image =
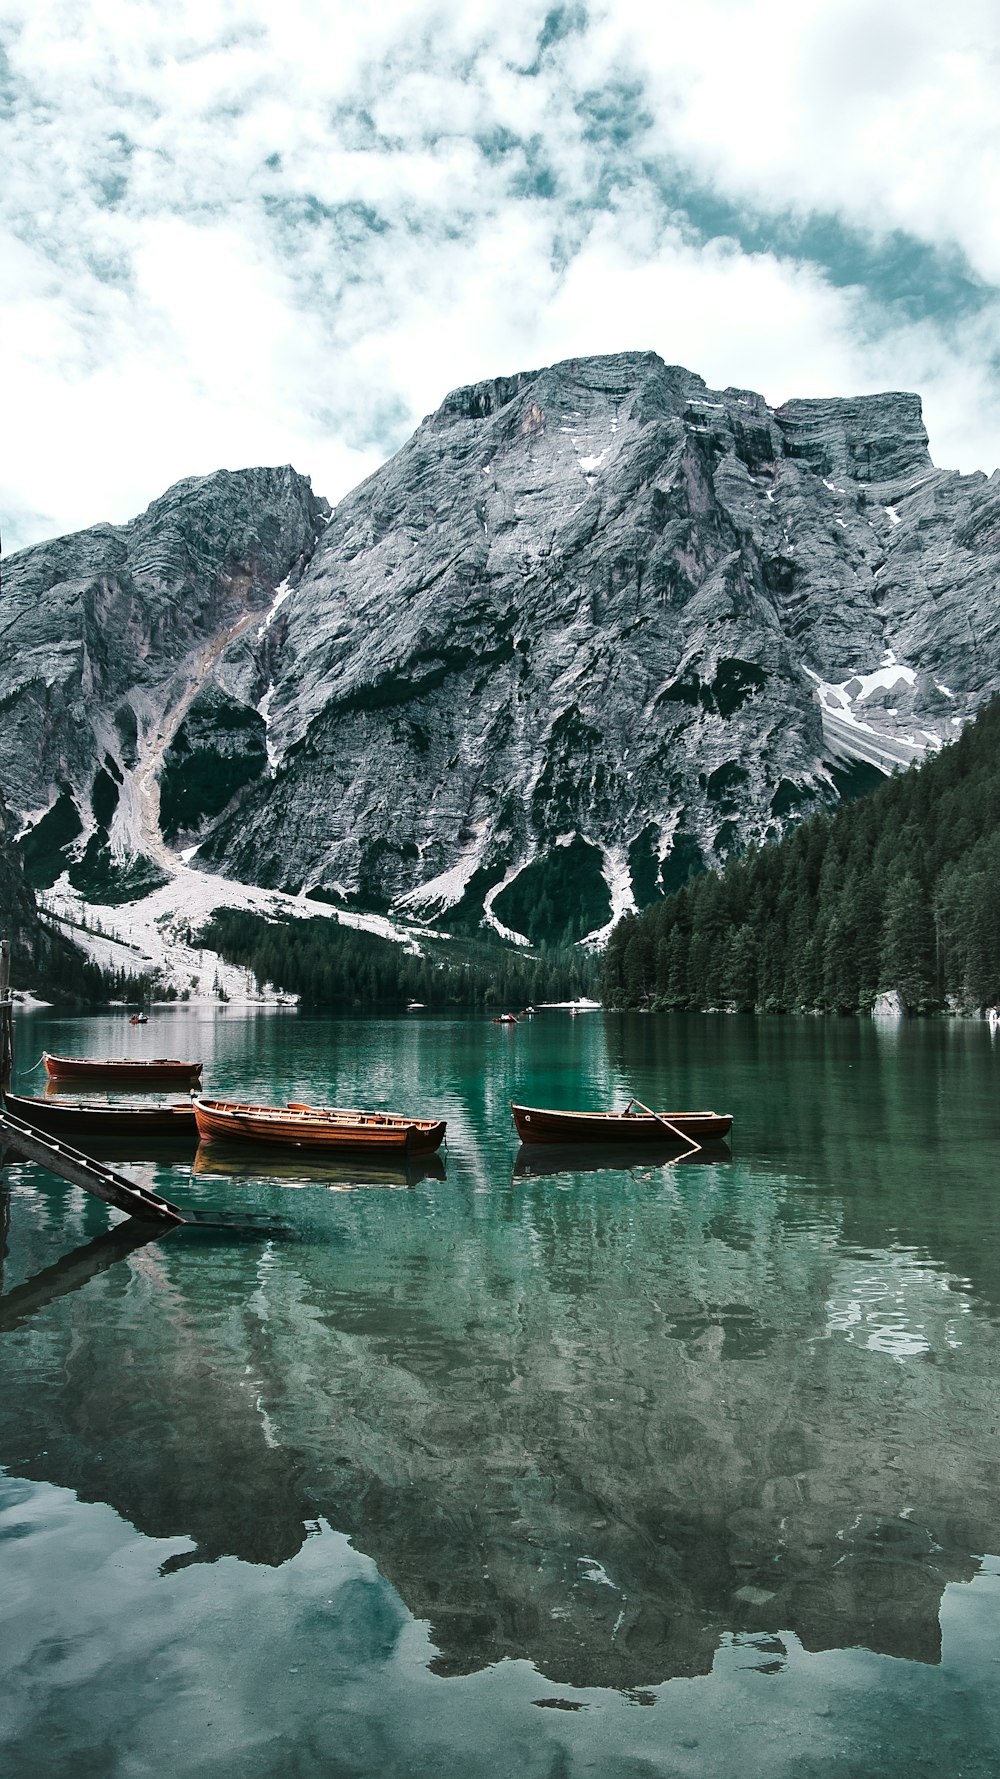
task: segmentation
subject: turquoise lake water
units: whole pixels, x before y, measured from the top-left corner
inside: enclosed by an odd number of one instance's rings
[[[448,1146],[431,1164],[261,1162],[225,1152],[121,1166],[179,1204],[245,1225],[148,1239],[105,1207],[26,1163],[0,1173],[0,1766],[16,1778],[425,1779],[847,1778],[996,1775],[1000,1761],[1000,1047],[978,1023],[881,1027],[849,1021],[545,1013],[511,1031],[479,1018],[328,1019],[230,1009],[160,1011],[139,1031],[122,1017],[18,1019],[16,1090],[42,1092],[39,1052],[201,1056],[207,1090],[446,1115]],[[633,1094],[662,1108],[713,1107],[736,1115],[731,1150],[667,1167],[662,1156],[519,1151],[508,1102],[571,1107],[621,1106]]]

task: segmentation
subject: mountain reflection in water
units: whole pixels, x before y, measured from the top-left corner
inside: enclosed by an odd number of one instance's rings
[[[727,1637],[751,1638],[762,1662],[780,1659],[780,1633],[811,1651],[861,1647],[927,1664],[939,1660],[942,1590],[976,1575],[979,1552],[1000,1548],[993,1396],[1000,1356],[996,1210],[971,1150],[956,1145],[947,1174],[896,1137],[889,1143],[851,1141],[849,1167],[833,1175],[824,1143],[844,1084],[815,1097],[801,1140],[782,1126],[783,1168],[734,1088],[736,1151],[672,1164],[649,1158],[517,1156],[508,1133],[465,1102],[447,1110],[456,1139],[445,1170],[422,1165],[407,1192],[303,1192],[294,1241],[199,1245],[90,1231],[74,1197],[27,1166],[10,1170],[11,1248],[23,1270],[1,1299],[0,1462],[14,1475],[71,1488],[82,1501],[106,1502],[147,1537],[190,1539],[194,1547],[168,1569],[229,1555],[259,1566],[287,1563],[320,1518],[373,1560],[415,1617],[428,1621],[438,1675],[460,1675],[525,1657],[558,1685],[633,1690],[709,1672]],[[230,1178],[258,1213],[275,1201],[262,1171],[207,1152],[186,1175],[192,1204],[218,1204]],[[23,1264],[56,1243],[67,1251],[48,1271]],[[297,1158],[287,1180],[325,1185]],[[351,1184],[379,1183],[367,1161]],[[634,1057],[629,1078],[653,1091]]]

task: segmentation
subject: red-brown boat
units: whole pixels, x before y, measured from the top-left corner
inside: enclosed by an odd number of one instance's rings
[[[201,1062],[165,1058],[143,1059],[101,1059],[64,1057],[43,1053],[47,1075],[54,1080],[103,1079],[141,1088],[168,1082],[192,1084],[200,1079],[203,1066]]]
[[[724,1141],[731,1129],[733,1117],[711,1111],[658,1113],[628,1109],[619,1113],[572,1112],[520,1106],[511,1101],[511,1108],[519,1137],[523,1143],[642,1143],[663,1145],[673,1139],[700,1144]]]
[[[197,1142],[197,1130],[191,1101],[152,1106],[118,1105],[101,1102],[19,1096],[4,1094],[4,1104],[16,1116],[42,1132],[57,1137],[88,1139],[152,1139],[158,1141],[179,1138],[193,1145]]]
[[[318,1108],[295,1102],[279,1107],[198,1097],[192,1104],[200,1138],[321,1149],[366,1150],[387,1149],[410,1154],[428,1153],[438,1149],[445,1134],[446,1121],[424,1120],[387,1113],[335,1108]]]

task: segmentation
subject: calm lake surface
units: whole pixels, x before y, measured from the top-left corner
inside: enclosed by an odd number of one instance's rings
[[[228,1153],[123,1167],[182,1206],[242,1219],[246,1231],[194,1229],[144,1241],[115,1213],[26,1163],[0,1174],[0,1767],[15,1779],[211,1775],[221,1779],[578,1779],[987,1776],[1000,1760],[1000,1048],[980,1024],[874,1025],[840,1021],[543,1014],[511,1031],[480,1019],[338,1020],[230,1009],[157,1013],[141,1031],[114,1017],[18,1019],[16,1090],[42,1092],[39,1052],[202,1056],[207,1090],[444,1114],[450,1123],[440,1165],[285,1163],[279,1177]],[[667,1166],[657,1157],[519,1152],[508,1101],[570,1107],[621,1105],[632,1093],[663,1108],[710,1106],[736,1115],[730,1155]]]

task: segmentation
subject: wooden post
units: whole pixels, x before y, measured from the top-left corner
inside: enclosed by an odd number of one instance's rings
[[[12,1002],[10,996],[10,941],[5,936],[0,942],[0,1091],[5,1091],[9,1085],[13,1063],[13,1033]]]

